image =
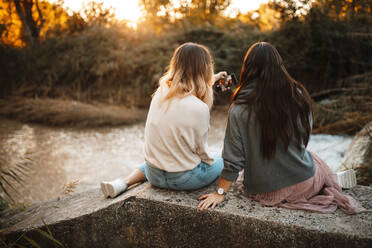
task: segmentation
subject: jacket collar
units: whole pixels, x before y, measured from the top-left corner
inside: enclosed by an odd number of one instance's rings
[[[251,93],[255,87],[256,86],[256,82],[252,82],[252,83],[244,85],[239,92],[236,98],[237,103],[238,102],[242,102],[246,101],[248,97]]]

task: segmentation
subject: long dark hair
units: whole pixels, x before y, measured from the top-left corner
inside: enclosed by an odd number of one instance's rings
[[[309,94],[302,84],[293,79],[284,67],[282,59],[276,48],[266,42],[257,42],[250,47],[245,56],[240,76],[240,82],[232,98],[232,103],[239,104],[247,104],[250,118],[253,110],[256,116],[255,121],[259,125],[261,134],[261,155],[266,159],[270,159],[275,155],[277,143],[279,139],[283,142],[285,150],[288,150],[289,144],[294,134],[298,147],[300,150],[302,142],[307,146],[311,130],[309,117],[312,115],[312,102]],[[252,91],[245,99],[238,98],[239,92],[247,86],[252,86]],[[304,140],[302,138],[299,127],[299,119],[306,133]]]

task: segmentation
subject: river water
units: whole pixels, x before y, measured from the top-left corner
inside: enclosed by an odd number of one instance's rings
[[[101,180],[109,180],[128,175],[134,168],[143,162],[144,122],[128,126],[85,129],[48,127],[34,124],[26,124],[6,119],[0,119],[0,145],[5,149],[9,164],[14,163],[14,158],[20,157],[30,153],[33,163],[29,166],[30,170],[23,178],[23,184],[13,183],[15,190],[7,187],[15,201],[12,205],[28,205],[53,198],[75,193],[98,187]],[[343,154],[351,142],[351,137],[330,135],[312,135],[308,148],[315,152],[327,162],[334,171],[340,166]],[[220,108],[212,111],[209,138],[210,151],[221,152],[226,122],[227,108]]]

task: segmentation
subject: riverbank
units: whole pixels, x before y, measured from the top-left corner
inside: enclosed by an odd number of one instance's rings
[[[145,120],[149,103],[151,99],[150,95],[141,99],[145,104],[128,107],[119,102],[112,101],[111,103],[94,101],[83,102],[70,99],[60,98],[28,98],[15,95],[5,99],[0,99],[0,116],[26,123],[33,123],[42,124],[48,126],[73,127],[88,127],[117,126],[131,124]],[[372,121],[372,72],[356,75],[340,80],[336,83],[337,87],[314,93],[311,95],[314,101],[313,106],[314,119],[313,128],[313,134],[344,134],[353,135],[360,131],[363,126]],[[226,110],[230,100],[229,93],[215,96],[215,104],[217,108],[223,108]]]
[[[85,103],[72,100],[41,98],[29,98],[13,97],[15,98],[3,99],[0,100],[0,116],[20,121],[26,123],[36,123],[51,126],[65,126],[85,128],[90,127],[117,126],[137,123],[146,119],[147,109],[134,108],[129,108],[125,106],[121,106],[117,104],[113,105],[98,103]]]

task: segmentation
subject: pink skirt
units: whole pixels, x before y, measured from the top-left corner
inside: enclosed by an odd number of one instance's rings
[[[354,214],[367,211],[358,202],[351,197],[342,193],[342,189],[335,180],[333,176],[333,173],[325,162],[313,153],[311,153],[315,163],[316,171],[314,176],[300,183],[284,188],[275,191],[247,196],[255,200],[266,206],[276,206],[291,209],[296,209],[305,210],[322,213],[332,213],[339,207],[344,212],[348,214]],[[244,195],[245,195],[242,176],[239,176],[237,183],[240,190],[242,190]]]

